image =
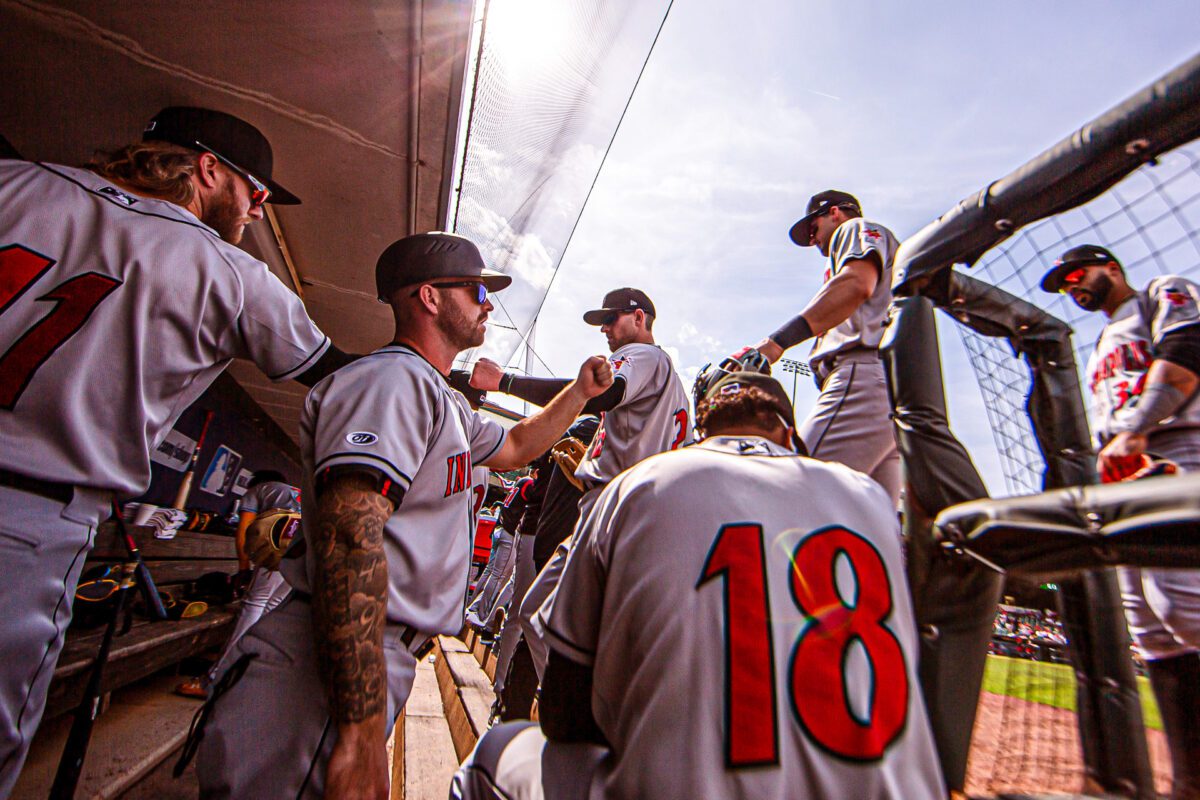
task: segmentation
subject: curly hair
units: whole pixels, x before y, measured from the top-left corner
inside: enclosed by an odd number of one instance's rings
[[[113,151],[98,151],[85,167],[104,178],[117,182],[137,191],[184,206],[194,198],[194,187],[190,179],[196,169],[199,153],[180,146],[163,142],[138,142]]]
[[[769,431],[781,426],[780,415],[775,399],[761,389],[751,386],[728,394],[719,393],[700,402],[696,414],[696,428],[704,436],[719,435],[720,431],[735,427],[754,426]]]

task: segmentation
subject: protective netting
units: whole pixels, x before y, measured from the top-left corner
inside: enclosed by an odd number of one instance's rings
[[[489,0],[483,4],[484,14],[465,131],[460,136],[461,191],[451,213],[452,229],[479,244],[489,267],[513,275],[513,285],[492,299],[496,307],[485,346],[462,353],[460,361],[468,364],[483,354],[505,365],[522,345],[534,323],[607,150],[669,8],[669,0]]]
[[[1028,226],[982,257],[971,274],[1042,308],[1068,323],[1075,332],[1073,345],[1085,397],[1088,380],[1083,371],[1105,320],[1103,314],[1083,312],[1065,295],[1050,295],[1040,290],[1039,280],[1055,259],[1072,246],[1087,243],[1103,245],[1121,261],[1131,285],[1138,289],[1156,276],[1171,274],[1200,278],[1200,144],[1192,142],[1135,171],[1110,190],[1085,205]],[[1046,658],[1047,651],[1023,651],[1002,646],[990,656],[978,712],[968,772],[968,792],[990,794],[1013,792],[1077,792],[1083,785],[1083,768],[1075,703],[1075,677],[1069,666]],[[959,329],[978,380],[1010,494],[1031,494],[1041,491],[1045,463],[1035,440],[1025,402],[1030,390],[1030,371],[1004,340],[985,337],[960,324]],[[1143,703],[1147,739],[1158,790],[1170,791],[1169,760],[1153,703]]]
[[[1085,395],[1088,382],[1082,372],[1104,322],[1103,314],[1082,312],[1066,295],[1049,295],[1039,288],[1040,279],[1055,259],[1072,246],[1088,243],[1106,247],[1121,261],[1131,285],[1139,289],[1156,276],[1174,274],[1196,279],[1200,274],[1200,143],[1194,141],[1160,157],[1157,162],[1141,167],[1107,192],[1083,206],[1030,225],[983,256],[969,273],[1032,303],[1070,324],[1074,331],[1074,347]],[[1045,464],[1035,440],[1024,405],[1031,384],[1028,368],[1018,360],[1005,341],[984,337],[964,326],[959,327],[981,390],[1010,495],[1040,492]]]

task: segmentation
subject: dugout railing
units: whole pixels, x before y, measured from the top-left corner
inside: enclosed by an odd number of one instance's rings
[[[1158,156],[1200,136],[1200,57],[1195,57],[1008,175],[986,186],[903,243],[897,255],[893,288],[897,298],[882,349],[907,483],[904,505],[909,574],[921,636],[920,675],[948,787],[962,791],[993,617],[1001,590],[1001,573],[984,557],[952,557],[933,534],[933,519],[953,505],[987,497],[986,489],[964,446],[950,433],[933,309],[939,308],[983,336],[1003,338],[1029,369],[1030,387],[1025,411],[1044,464],[1042,490],[1094,483],[1095,469],[1069,325],[1026,300],[953,269],[971,264],[1028,224],[1086,203]],[[1058,580],[1060,615],[1070,642],[1085,779],[1087,787],[1133,798],[1155,796],[1119,594],[1111,570],[1082,569]],[[1027,540],[1040,537],[1037,528],[1023,531]]]

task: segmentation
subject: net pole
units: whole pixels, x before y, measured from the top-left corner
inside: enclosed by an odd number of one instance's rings
[[[934,539],[931,524],[938,513],[950,505],[986,497],[987,491],[967,452],[949,429],[933,302],[920,296],[898,299],[881,346],[906,482],[904,520],[908,575],[920,637],[919,676],[947,788],[961,792],[965,786],[967,761],[992,629],[992,622],[1002,589],[1002,575],[974,562],[946,557]]]

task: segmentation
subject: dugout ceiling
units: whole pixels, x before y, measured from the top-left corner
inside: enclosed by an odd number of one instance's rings
[[[243,246],[266,262],[285,284],[299,290],[313,319],[344,351],[366,352],[391,339],[391,312],[375,300],[373,271],[376,257],[388,243],[412,231],[444,227],[471,25],[472,0],[295,0],[253,3],[242,0],[121,0],[0,0],[0,132],[28,159],[74,164],[86,160],[94,150],[136,142],[146,121],[162,106],[201,105],[228,111],[256,124],[269,138],[275,151],[275,178],[304,201],[302,205],[273,207],[274,218],[249,226]],[[294,439],[305,389],[296,383],[271,384],[252,364],[237,362],[230,372]]]

